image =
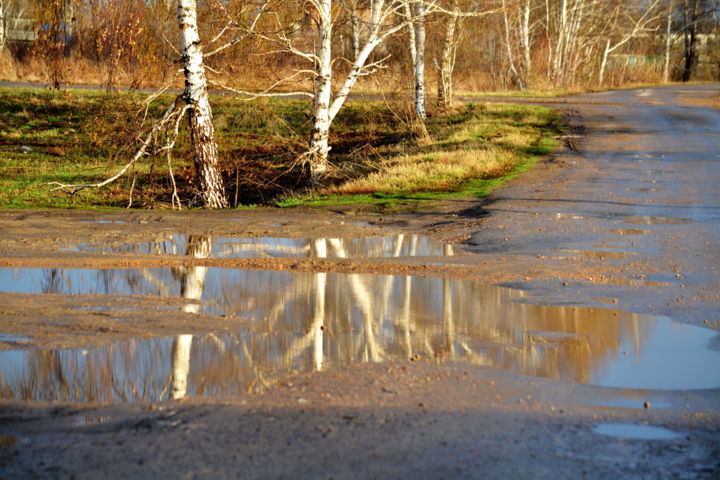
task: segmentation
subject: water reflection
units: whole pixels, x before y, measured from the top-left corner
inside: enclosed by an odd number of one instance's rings
[[[720,353],[706,348],[715,332],[657,317],[640,317],[608,310],[535,306],[517,302],[524,293],[460,280],[393,276],[241,270],[192,266],[176,268],[98,270],[64,269],[0,269],[0,291],[32,293],[137,295],[173,296],[186,299],[181,311],[238,318],[237,330],[229,334],[179,335],[173,338],[131,339],[88,350],[29,350],[0,352],[0,395],[5,398],[109,402],[179,398],[189,395],[221,395],[260,390],[287,373],[322,369],[368,361],[407,360],[418,355],[424,358],[457,360],[505,369],[522,374],[582,383],[631,388],[707,388],[720,386],[720,372],[706,366],[719,363]],[[350,256],[342,241],[318,239],[310,243],[311,254],[317,258]],[[211,255],[212,241],[205,237],[189,237],[183,253],[200,259]]]
[[[207,256],[211,258],[301,257],[317,258],[317,251],[314,247],[315,242],[323,240],[342,244],[342,250],[348,257],[355,258],[418,256],[444,256],[456,254],[451,246],[436,241],[426,236],[398,234],[390,236],[351,238],[319,239],[299,239],[275,237],[251,238],[217,238],[213,240]],[[129,244],[83,244],[63,249],[67,251],[74,251],[166,255],[187,255],[190,242],[198,236],[188,235],[167,235],[160,238],[144,242]],[[331,258],[340,255],[336,250],[329,250],[326,256]]]

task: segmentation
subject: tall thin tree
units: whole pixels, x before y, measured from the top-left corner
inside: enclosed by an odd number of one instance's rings
[[[185,77],[185,87],[183,98],[188,108],[188,117],[195,169],[204,206],[208,208],[230,208],[219,167],[218,153],[215,138],[212,113],[207,90],[207,83],[202,51],[197,22],[197,8],[195,0],[178,0],[177,5],[183,68]]]

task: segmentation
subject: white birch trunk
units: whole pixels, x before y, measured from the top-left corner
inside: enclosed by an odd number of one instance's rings
[[[229,208],[219,167],[217,147],[214,136],[212,114],[207,91],[207,83],[197,23],[197,9],[195,0],[178,0],[178,23],[180,31],[180,42],[185,79],[184,99],[186,103],[192,107],[188,112],[191,140],[197,179],[205,208]]]
[[[664,60],[663,71],[663,82],[668,83],[670,79],[670,62],[671,46],[672,24],[672,14],[674,7],[674,1],[670,0],[668,6],[666,21],[665,44]]]
[[[526,83],[529,82],[532,74],[531,41],[530,23],[531,5],[531,0],[526,0],[523,10],[523,14],[520,31],[522,47],[523,47],[524,71],[524,75]]]
[[[604,80],[605,72],[608,60],[610,49],[611,41],[607,39],[603,54],[603,55],[599,72],[598,81],[598,85],[602,87]]]
[[[504,29],[504,34],[505,43],[510,69],[514,79],[515,83],[520,90],[525,91],[525,84],[515,65],[510,38],[510,30],[507,9],[506,0],[502,0],[502,5]]]
[[[319,19],[318,28],[316,71],[317,71],[310,142],[309,147],[309,169],[311,184],[316,184],[328,170],[328,157],[330,149],[329,142],[329,132],[331,121],[330,109],[332,89],[332,0],[322,0],[317,2]]]
[[[0,0],[0,53],[3,50],[7,39],[6,16],[4,6],[2,0]]]

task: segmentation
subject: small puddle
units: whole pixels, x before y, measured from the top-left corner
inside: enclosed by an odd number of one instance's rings
[[[85,223],[106,224],[126,224],[127,222],[128,221],[120,220],[87,220],[82,222]]]
[[[588,405],[604,407],[625,408],[640,409],[644,410],[648,408],[657,409],[664,409],[671,408],[671,404],[666,402],[656,402],[648,403],[646,407],[646,400],[640,399],[613,399],[605,401],[595,401],[583,403],[584,405]]]
[[[577,250],[569,249],[557,249],[557,251],[572,257],[587,259],[596,259],[600,260],[609,259],[625,259],[630,256],[637,256],[638,252],[618,251],[609,250],[605,251]]]
[[[238,326],[223,333],[115,340],[103,346],[89,349],[15,350],[0,352],[0,397],[36,400],[123,402],[195,395],[209,396],[261,390],[290,374],[367,362],[406,361],[417,356],[434,361],[451,360],[504,369],[524,375],[584,384],[635,389],[699,389],[720,387],[720,370],[706,367],[720,364],[720,352],[708,347],[717,334],[709,329],[675,322],[667,318],[620,313],[609,309],[539,306],[522,303],[524,292],[464,281],[436,278],[251,270],[185,266],[181,268],[126,269],[0,269],[0,292],[35,293],[121,295],[130,307],[143,305],[136,295],[182,298],[187,303],[166,315],[185,315],[184,320],[204,321],[197,313],[224,317],[224,325],[235,319]]]
[[[417,235],[402,235],[371,237],[315,239],[298,239],[278,237],[248,238],[212,238],[205,236],[185,235],[175,234],[159,239],[129,244],[84,244],[65,247],[63,251],[146,254],[159,255],[190,255],[195,257],[224,259],[235,258],[287,257],[298,258],[367,258],[419,256],[449,256],[459,254],[451,245],[440,243],[428,237]]]
[[[646,280],[640,279],[608,279],[605,283],[613,285],[625,286],[638,287],[667,287],[671,285],[670,283],[661,281]]]
[[[617,229],[609,229],[608,231],[619,235],[636,236],[650,234],[653,232],[649,230],[635,229]]]
[[[600,424],[596,426],[593,432],[597,434],[629,439],[654,440],[669,440],[681,438],[681,434],[665,428],[647,425],[628,424]]]
[[[30,342],[30,338],[21,336],[6,334],[0,333],[0,342],[5,343],[26,343]]]
[[[647,187],[643,188],[629,188],[628,191],[640,193],[661,192],[666,192],[668,188],[660,187]]]
[[[633,224],[656,225],[667,225],[686,224],[693,223],[693,219],[683,218],[648,216],[629,216],[622,219],[623,223]]]

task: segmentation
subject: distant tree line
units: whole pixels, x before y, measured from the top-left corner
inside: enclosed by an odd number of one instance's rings
[[[382,77],[382,86],[400,91],[416,89],[418,79],[438,93],[441,103],[452,92],[453,83],[475,90],[565,88],[583,86],[618,85],[634,81],[677,80],[717,80],[720,76],[720,0],[445,0],[407,1],[336,0],[330,3],[332,24],[331,47],[338,72],[349,69],[372,34],[371,15],[380,2],[396,24],[402,18],[415,17],[415,21],[381,39],[369,56],[369,64],[383,59],[374,77],[360,80],[366,85]],[[78,80],[111,85],[159,85],[171,77],[177,54],[175,2],[166,0],[0,0],[0,42],[17,63],[17,77],[28,77],[23,65],[33,59],[44,62],[46,81]],[[315,2],[295,0],[197,0],[200,35],[206,49],[220,32],[225,38],[249,27],[258,11],[263,13],[255,26],[255,32],[208,59],[212,78],[239,90],[262,91],[291,72],[303,69],[303,57],[294,54],[279,42],[281,36],[306,49],[314,44],[318,27]],[[308,75],[298,74],[276,86],[289,91],[313,83]],[[626,62],[628,55],[644,60]]]

